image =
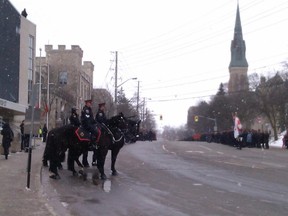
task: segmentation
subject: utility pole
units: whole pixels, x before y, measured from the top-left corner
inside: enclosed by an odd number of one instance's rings
[[[41,53],[42,49],[40,47],[40,56],[39,71],[39,102],[38,107],[41,108],[41,87],[42,89],[41,82],[42,75],[41,68],[42,70],[41,59],[42,61],[41,57]]]
[[[118,53],[116,50],[115,55],[115,96],[114,94],[115,100],[115,115],[117,115],[117,102],[118,104],[117,95],[117,87],[118,83],[117,85],[118,73]]]
[[[145,111],[146,101],[145,96],[143,100],[143,105],[142,116],[142,120],[144,123],[145,119]]]
[[[47,110],[46,117],[46,124],[48,130],[49,128],[49,119],[50,103],[50,73],[49,58],[49,53],[47,56],[47,97],[46,110],[47,108],[46,112]]]
[[[136,109],[137,113],[138,118],[139,116],[139,95],[140,85],[140,81],[138,81],[137,95],[137,107]]]

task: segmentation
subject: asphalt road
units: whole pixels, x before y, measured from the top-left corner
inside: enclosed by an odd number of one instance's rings
[[[110,156],[107,160],[105,167],[108,180],[104,181],[99,180],[92,182],[92,176],[96,169],[92,167],[87,169],[88,175],[88,180],[84,181],[79,177],[73,177],[69,171],[65,170],[60,171],[61,179],[57,181],[49,179],[48,169],[43,169],[42,176],[43,189],[48,203],[58,215],[92,216],[96,215],[123,216],[149,216],[154,215],[173,216],[202,215],[209,216],[254,215],[265,216],[288,215],[288,150],[273,148],[266,150],[251,148],[245,148],[241,150],[220,144],[200,142],[171,142],[165,141],[139,142],[125,146],[120,152],[116,166],[119,172],[119,176],[109,176]]]

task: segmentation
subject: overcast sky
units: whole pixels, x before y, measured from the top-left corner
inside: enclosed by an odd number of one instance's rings
[[[37,25],[37,56],[39,56],[39,48],[44,49],[45,44],[51,44],[56,48],[60,45],[65,45],[69,48],[73,45],[79,45],[84,51],[83,61],[92,61],[95,66],[94,77],[94,87],[103,87],[109,89],[114,96],[114,80],[113,61],[116,55],[110,51],[118,51],[118,85],[130,78],[137,77],[140,82],[140,96],[142,101],[145,96],[148,109],[154,113],[159,127],[166,125],[175,126],[184,125],[187,120],[187,112],[189,107],[195,105],[202,100],[209,100],[210,96],[216,93],[221,82],[225,83],[229,81],[230,46],[233,35],[236,16],[237,0],[113,0],[10,0],[19,12],[26,8],[29,20]],[[246,57],[249,65],[248,74],[255,73],[263,74],[277,69],[281,62],[287,60],[288,54],[288,0],[240,0],[239,3],[243,34],[246,45]],[[137,81],[131,80],[122,85],[127,97],[132,98],[137,91]],[[163,115],[163,120],[159,121],[159,115]]]

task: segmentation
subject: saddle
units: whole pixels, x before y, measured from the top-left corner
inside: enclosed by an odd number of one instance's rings
[[[79,127],[75,130],[75,134],[76,134],[80,142],[81,141],[91,141],[91,133],[83,128],[81,125],[80,127]]]
[[[87,131],[84,127],[80,126],[81,127],[78,127],[75,131],[76,136],[78,137],[79,141],[82,141],[91,142],[94,137],[92,137],[91,132]],[[97,134],[95,138],[96,140],[96,142],[98,142],[100,138],[101,132],[101,131],[97,126],[96,130],[97,128]]]

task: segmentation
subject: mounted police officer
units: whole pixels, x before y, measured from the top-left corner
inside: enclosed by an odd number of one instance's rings
[[[105,113],[105,103],[101,103],[99,104],[98,105],[98,110],[95,117],[95,121],[99,124],[101,128],[107,131],[108,127],[107,129],[106,122],[107,124],[107,119]],[[93,150],[92,162],[92,166],[96,166],[98,164],[96,163],[97,155],[96,150]]]
[[[84,128],[92,134],[96,136],[95,123],[96,123],[93,116],[92,107],[91,109],[92,104],[92,100],[90,98],[89,100],[85,100],[85,105],[82,110],[81,115],[81,123]]]
[[[99,106],[98,111],[97,111],[95,119],[98,123],[106,125],[107,121],[107,120],[104,110],[105,112],[105,103],[101,103],[97,106]]]
[[[90,99],[86,100],[85,101],[85,105],[82,110],[81,115],[81,123],[84,129],[90,132],[91,134],[91,140],[95,145],[96,141],[97,133],[95,123],[97,122],[95,122],[91,106],[92,106],[92,100]],[[89,164],[87,160],[88,155],[88,151],[87,151],[83,153],[82,160],[84,167],[89,167]]]
[[[77,108],[73,107],[71,110],[71,114],[69,118],[70,124],[76,127],[79,127],[81,124],[79,118],[79,116],[77,112]]]

